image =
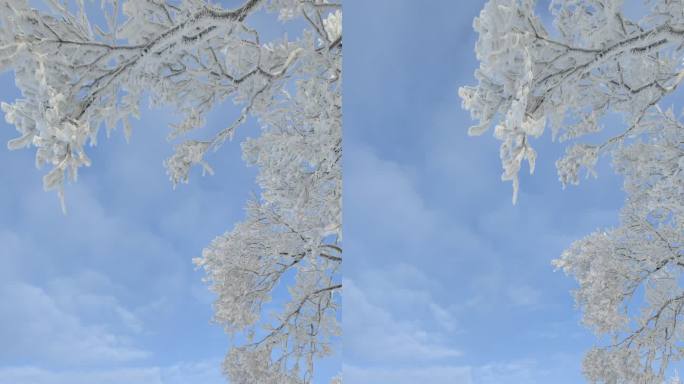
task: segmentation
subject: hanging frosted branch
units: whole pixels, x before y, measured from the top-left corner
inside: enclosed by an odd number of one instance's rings
[[[212,243],[195,262],[207,272],[206,280],[217,295],[215,318],[229,334],[246,334],[248,343],[236,346],[227,354],[224,370],[233,383],[310,383],[313,377],[315,360],[331,354],[335,338],[340,332],[337,317],[341,288],[339,270],[342,259],[341,236],[341,109],[342,5],[324,0],[245,0],[241,6],[230,10],[201,0],[102,0],[103,27],[90,21],[83,1],[68,3],[46,0],[47,11],[34,10],[26,0],[0,0],[0,70],[12,70],[23,98],[1,106],[7,121],[15,126],[20,136],[8,143],[9,149],[36,148],[36,166],[52,166],[44,178],[44,188],[57,190],[62,197],[66,181],[75,180],[80,167],[90,165],[86,147],[95,145],[100,127],[105,126],[108,134],[121,124],[127,139],[131,136],[131,118],[138,117],[141,99],[148,96],[152,106],[172,106],[184,117],[171,127],[169,138],[181,137],[204,126],[206,113],[227,99],[243,107],[240,116],[211,138],[181,142],[164,165],[173,184],[189,181],[191,168],[198,164],[206,173],[214,173],[205,155],[221,147],[251,116],[260,123],[261,135],[242,143],[244,159],[259,170],[257,182],[262,193],[247,205],[247,218]],[[276,12],[281,22],[301,18],[305,26],[296,40],[284,37],[268,42],[261,41],[259,30],[250,27],[250,17],[260,11]],[[264,313],[263,308],[281,284],[288,284],[289,299],[273,314]],[[284,275],[295,276],[291,285]]]
[[[583,322],[608,342],[590,351],[585,357],[584,373],[591,382],[612,383],[664,383],[670,365],[684,357],[684,328],[682,275],[684,271],[684,128],[679,114],[662,106],[665,97],[677,91],[684,77],[684,1],[647,1],[648,12],[641,20],[632,21],[624,14],[621,0],[556,0],[549,2],[555,30],[550,32],[535,13],[535,0],[489,0],[475,21],[474,28],[480,35],[475,49],[481,67],[474,73],[479,84],[460,88],[463,105],[478,123],[469,130],[470,135],[479,135],[495,125],[495,137],[502,141],[500,155],[504,170],[503,180],[513,180],[514,202],[519,189],[518,174],[525,159],[534,170],[535,154],[531,149],[531,141],[542,135],[548,124],[559,141],[576,141],[567,148],[565,156],[556,162],[559,178],[563,184],[578,184],[583,169],[595,176],[594,167],[602,154],[612,156],[614,169],[623,176],[627,199],[618,228],[598,231],[575,243],[553,264],[578,280],[579,287],[574,294],[583,315]],[[591,140],[591,135],[604,130],[600,122],[608,115],[617,113],[624,117],[625,128],[605,141]]]

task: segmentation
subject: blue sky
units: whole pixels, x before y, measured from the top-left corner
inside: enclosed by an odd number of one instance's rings
[[[501,182],[497,142],[489,133],[477,139],[465,135],[471,121],[457,97],[458,86],[473,83],[475,34],[470,26],[483,1],[345,1],[344,170],[344,354],[345,382],[355,384],[433,384],[582,383],[579,368],[582,354],[595,340],[581,325],[569,292],[575,284],[549,264],[572,242],[595,229],[616,224],[623,193],[605,158],[598,167],[599,177],[562,191],[553,164],[564,150],[546,135],[535,142],[539,155],[535,176],[523,175],[518,205],[511,205],[511,184]],[[172,190],[161,163],[173,150],[164,139],[175,116],[170,110],[145,111],[128,145],[119,130],[90,151],[94,166],[81,172],[79,182],[67,189],[68,216],[62,215],[55,194],[42,192],[41,172],[34,169],[33,151],[0,151],[0,260],[0,384],[173,383],[223,383],[218,366],[230,342],[219,327],[210,323],[212,298],[190,261],[214,238],[243,217],[243,206],[254,186],[255,170],[243,166],[237,141],[256,132],[253,122],[240,131],[235,140],[209,159],[217,175],[203,178],[195,171],[190,184]],[[227,104],[210,114],[207,130],[219,129],[238,112]],[[18,96],[10,72],[0,75],[0,100],[13,100]],[[16,136],[14,128],[0,121],[0,143]],[[337,359],[325,365],[321,377],[336,371]]]
[[[607,158],[598,167],[599,179],[584,180],[580,186],[562,190],[553,164],[565,149],[545,135],[535,142],[539,154],[535,175],[522,175],[518,205],[511,205],[511,185],[500,181],[499,145],[490,132],[476,139],[465,134],[472,121],[457,97],[458,86],[474,84],[473,72],[476,67],[472,22],[484,1],[405,1],[379,0],[370,2],[348,1],[345,10],[344,177],[345,238],[344,357],[346,381],[355,384],[428,382],[432,384],[487,383],[583,383],[580,371],[581,357],[595,339],[582,325],[569,291],[575,286],[572,280],[553,270],[550,262],[574,241],[598,228],[616,224],[623,197],[618,176],[613,175]]]
[[[159,110],[145,112],[135,126],[131,143],[127,145],[120,130],[90,151],[94,165],[80,173],[79,181],[66,189],[68,215],[61,215],[57,195],[42,191],[41,172],[35,169],[32,151],[0,151],[2,189],[0,193],[0,257],[3,261],[0,283],[0,341],[0,383],[89,383],[95,381],[109,383],[141,383],[222,382],[218,365],[228,347],[228,340],[219,327],[210,324],[212,297],[201,281],[202,273],[194,270],[191,261],[212,238],[226,230],[242,217],[243,204],[253,187],[254,172],[243,165],[237,145],[229,145],[212,158],[219,174],[215,177],[193,177],[192,182],[173,191],[161,163],[173,149],[164,139],[174,114]],[[11,74],[5,73],[0,78],[2,100],[13,100],[17,95]],[[16,135],[13,128],[2,121],[0,125],[0,141],[5,142]],[[210,117],[210,125],[216,126],[234,111],[218,111]]]
[[[102,130],[98,146],[89,150],[93,165],[79,173],[79,182],[66,188],[67,216],[62,215],[56,194],[43,192],[41,181],[44,171],[35,170],[33,149],[12,152],[0,149],[0,244],[0,259],[3,263],[0,276],[0,384],[137,384],[224,383],[219,367],[230,341],[219,326],[210,323],[213,297],[202,282],[203,272],[196,270],[191,261],[214,237],[223,233],[244,217],[244,203],[257,188],[253,181],[257,170],[244,166],[238,142],[257,133],[256,122],[250,121],[236,135],[235,139],[209,158],[216,176],[201,177],[198,169],[193,172],[190,185],[180,185],[174,192],[161,162],[172,154],[172,143],[167,143],[168,125],[179,118],[170,109],[144,110],[142,119],[135,121],[130,145],[126,143],[122,131],[118,130],[107,140]],[[251,21],[262,31],[263,42],[289,32],[292,38],[297,26],[276,24],[273,15],[261,15]],[[240,113],[229,101],[211,113],[201,136],[224,127]],[[12,73],[2,73],[0,77],[0,101],[12,101],[20,96],[14,85]],[[0,122],[0,142],[7,142],[18,134],[3,118]],[[339,370],[339,359],[322,364],[321,377],[331,376]],[[224,1],[229,8],[239,4],[238,0]]]

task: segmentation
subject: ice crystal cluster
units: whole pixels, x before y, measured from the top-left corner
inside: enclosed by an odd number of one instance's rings
[[[676,93],[684,77],[684,0],[653,0],[642,3],[645,12],[639,20],[627,18],[622,0],[552,0],[549,7],[552,25],[545,25],[535,10],[537,2],[529,0],[489,0],[475,21],[474,27],[479,36],[475,50],[481,67],[474,73],[479,84],[460,88],[463,105],[478,122],[468,133],[478,136],[494,125],[494,136],[501,141],[500,155],[504,170],[502,178],[513,182],[515,202],[521,165],[526,159],[533,171],[536,156],[531,143],[550,126],[554,138],[569,143],[565,156],[556,162],[559,178],[563,184],[578,184],[583,168],[590,173],[602,154],[611,156],[615,171],[623,176],[626,199],[619,227],[596,232],[576,242],[553,263],[578,281],[579,287],[574,294],[583,315],[583,322],[601,337],[602,342],[586,354],[583,372],[591,382],[614,383],[664,383],[672,373],[667,368],[684,357],[684,158],[684,124],[676,98],[665,98]],[[604,130],[609,115],[622,117],[624,124],[612,124]]]
[[[171,105],[184,117],[172,127],[171,137],[181,137],[203,126],[205,113],[227,99],[243,107],[241,116],[213,137],[182,142],[165,164],[172,183],[188,182],[190,170],[195,164],[212,173],[205,156],[231,138],[235,130],[251,116],[259,122],[262,134],[241,144],[246,162],[259,168],[258,183],[261,193],[247,204],[246,219],[212,242],[195,262],[206,270],[208,283],[217,296],[215,318],[232,335],[244,335],[245,342],[234,347],[227,355],[223,368],[232,383],[253,384],[310,383],[316,359],[330,354],[333,338],[340,333],[336,315],[339,304],[341,252],[341,91],[342,5],[325,0],[247,0],[232,10],[206,0],[102,0],[97,2],[46,0],[0,0],[0,70],[12,70],[23,98],[1,105],[7,121],[15,126],[20,136],[8,143],[11,149],[36,147],[36,164],[51,167],[44,179],[44,188],[62,193],[65,182],[76,178],[79,168],[89,165],[88,147],[95,144],[101,126],[110,131],[121,124],[128,138],[142,100],[148,96],[153,106]],[[280,22],[299,21],[303,28],[296,38],[281,37],[273,41],[261,41],[260,31],[250,26],[251,16],[259,12],[275,14]],[[264,310],[274,289],[280,286],[288,288],[289,298],[282,307],[271,311]],[[98,4],[102,17],[91,16]]]

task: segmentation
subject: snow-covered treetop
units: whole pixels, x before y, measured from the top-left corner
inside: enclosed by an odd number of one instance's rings
[[[593,349],[585,358],[584,371],[590,382],[615,383],[663,383],[671,362],[684,358],[684,289],[682,285],[684,268],[684,127],[680,113],[664,105],[666,96],[675,93],[684,78],[684,0],[656,0],[644,2],[646,13],[641,20],[630,20],[625,14],[621,0],[554,0],[549,3],[553,26],[547,26],[535,12],[536,2],[531,0],[489,0],[475,21],[474,28],[480,34],[475,50],[481,66],[475,73],[478,85],[460,88],[463,105],[479,123],[468,130],[471,135],[480,135],[493,125],[495,138],[502,141],[500,152],[504,180],[513,180],[515,202],[518,190],[518,175],[522,161],[527,160],[533,172],[536,156],[530,142],[550,127],[554,138],[574,142],[556,164],[562,184],[578,184],[580,171],[583,167],[591,173],[601,154],[612,155],[614,169],[623,176],[627,198],[618,228],[597,232],[575,243],[554,263],[580,282],[574,297],[583,312],[583,322],[604,339],[606,345]],[[624,127],[608,127],[609,139],[601,140],[591,135],[601,132],[607,115],[622,115]]]
[[[2,105],[6,120],[17,128],[20,136],[9,142],[10,149],[36,147],[36,165],[52,167],[44,178],[44,188],[57,190],[62,197],[65,181],[76,178],[79,168],[90,164],[87,147],[96,144],[99,127],[105,126],[108,133],[120,124],[128,138],[143,97],[149,97],[152,106],[170,105],[184,116],[172,129],[170,138],[180,137],[204,125],[204,114],[227,98],[242,106],[242,115],[214,136],[201,140],[185,140],[165,163],[170,179],[175,184],[188,181],[193,164],[213,173],[204,155],[220,147],[249,116],[258,118],[262,135],[243,143],[244,160],[259,168],[258,183],[262,193],[247,205],[247,219],[213,242],[195,262],[207,271],[207,280],[217,295],[215,319],[231,334],[244,333],[249,342],[230,351],[223,367],[233,383],[310,383],[316,358],[331,354],[331,339],[339,333],[336,315],[339,302],[341,251],[341,73],[342,21],[341,4],[325,0],[248,0],[233,10],[202,0],[102,0],[103,26],[89,19],[89,3],[82,1],[43,0],[41,11],[25,0],[0,0],[0,70],[13,70],[23,98]],[[292,19],[303,20],[305,27],[295,40],[285,36],[273,41],[261,41],[259,31],[250,26],[250,16],[260,11],[276,12],[282,23]],[[279,284],[287,284],[290,298],[279,310],[269,315],[261,310]]]
[[[495,124],[495,136],[502,141],[500,154],[504,170],[502,179],[514,181],[514,200],[518,189],[518,173],[523,160],[527,160],[533,171],[536,155],[529,141],[543,134],[546,126],[550,126],[554,137],[564,141],[601,131],[600,119],[610,112],[622,113],[628,128],[607,141],[596,145],[578,144],[569,147],[566,156],[557,163],[560,180],[565,184],[578,184],[579,168],[584,167],[591,169],[600,153],[620,147],[625,140],[644,133],[645,125],[641,123],[647,113],[665,96],[673,92],[683,79],[681,45],[684,40],[684,13],[681,1],[651,1],[651,14],[638,22],[628,20],[622,11],[622,1],[557,0],[550,3],[554,29],[549,31],[534,11],[536,0],[498,0],[488,2],[474,22],[474,28],[480,35],[475,49],[481,66],[474,75],[480,83],[473,87],[462,87],[459,92],[464,106],[479,123],[468,130],[471,135],[479,135]]]

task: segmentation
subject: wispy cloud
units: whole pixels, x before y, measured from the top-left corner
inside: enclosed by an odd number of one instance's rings
[[[387,309],[372,303],[357,284],[347,278],[344,282],[345,290],[345,304],[350,310],[344,317],[343,323],[345,331],[344,346],[344,354],[351,361],[363,361],[367,363],[388,364],[410,364],[455,358],[461,355],[461,351],[445,343],[443,335],[438,331],[428,331],[422,326],[421,317],[415,315],[413,319],[398,319]],[[409,298],[409,303],[417,303]]]
[[[518,384],[522,383],[529,384],[539,384],[551,382],[549,375],[549,371],[540,366],[536,360],[532,359],[523,359],[506,362],[501,362],[489,363],[473,369],[474,384]]]
[[[220,373],[220,360],[210,360],[188,363],[181,363],[168,366],[145,366],[133,368],[120,368],[84,370],[80,369],[68,370],[51,370],[30,366],[0,368],[0,384],[123,384],[188,384],[192,383],[205,384],[224,384],[225,380]]]
[[[488,133],[480,138],[467,137],[466,131],[472,120],[459,106],[458,87],[476,82],[472,74],[478,65],[473,49],[476,39],[471,23],[483,5],[477,2],[436,2],[427,7],[422,2],[401,2],[400,6],[389,5],[389,0],[347,6],[345,12],[363,32],[348,33],[347,57],[359,57],[346,63],[347,76],[356,80],[345,83],[345,254],[345,275],[363,295],[356,301],[345,301],[344,320],[359,313],[373,313],[388,324],[402,324],[430,336],[415,348],[414,363],[373,355],[374,359],[347,361],[347,374],[363,383],[441,382],[466,383],[575,383],[581,380],[580,355],[593,340],[578,322],[571,295],[572,282],[555,272],[550,263],[571,241],[601,225],[610,225],[620,204],[619,180],[611,177],[607,164],[602,164],[601,177],[578,188],[560,189],[553,162],[564,150],[545,136],[533,142],[539,154],[535,175],[521,174],[522,192],[517,206],[511,205],[511,185],[500,181],[499,142]],[[433,359],[420,356],[425,345],[457,351],[461,355]],[[383,328],[370,326],[356,350],[376,348],[372,329],[379,328],[377,340],[385,340]],[[381,24],[374,15],[383,15]],[[551,344],[548,335],[556,335]]]
[[[433,365],[428,365],[418,368],[364,368],[351,365],[344,365],[344,376],[346,381],[355,384],[414,384],[419,383],[442,384],[472,384],[472,373],[469,367]]]
[[[42,288],[24,283],[8,283],[0,286],[0,316],[3,320],[3,325],[0,329],[0,338],[3,342],[3,346],[0,350],[0,359],[7,361],[18,359],[40,359],[46,361],[73,364],[88,364],[106,362],[122,362],[141,359],[147,357],[149,353],[134,346],[130,339],[124,335],[111,331],[108,323],[85,323],[79,315],[80,311],[107,310],[122,316],[125,322],[137,321],[131,313],[106,297],[100,297],[104,300],[98,303],[98,296],[91,294],[89,298],[94,301],[87,303],[82,300],[77,309],[64,302],[60,295],[49,292]],[[75,292],[77,297],[84,298],[84,292]]]

